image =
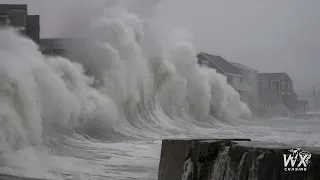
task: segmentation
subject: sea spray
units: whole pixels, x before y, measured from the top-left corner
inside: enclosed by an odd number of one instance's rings
[[[116,116],[117,112],[115,107],[107,95],[102,93],[91,87],[92,80],[83,74],[83,69],[81,65],[62,58],[46,58],[37,50],[37,46],[30,40],[21,37],[12,30],[1,30],[0,35],[2,42],[0,52],[2,56],[0,64],[1,74],[1,102],[2,110],[1,119],[2,127],[12,133],[5,133],[6,135],[11,134],[16,137],[19,131],[21,135],[16,139],[22,139],[31,144],[36,144],[41,143],[43,135],[53,130],[58,131],[62,129],[72,129],[91,119],[105,122],[107,127],[112,127],[112,121],[116,122]],[[6,137],[11,142],[15,142],[10,137]],[[21,129],[15,133],[13,129]]]
[[[194,171],[193,173],[194,166],[193,168],[194,164],[191,160],[191,158],[190,158],[186,160],[183,167],[183,174],[181,178],[181,180],[188,180],[191,176],[192,180],[194,175],[193,176]]]
[[[41,142],[42,134],[58,132],[71,132],[83,124],[100,133],[116,130],[125,133],[129,131],[140,137],[141,128],[147,131],[158,128],[170,130],[172,125],[160,123],[155,111],[163,110],[168,117],[167,120],[189,114],[183,119],[193,119],[197,121],[208,121],[206,117],[211,115],[221,119],[235,119],[250,113],[247,107],[240,100],[239,94],[226,82],[226,78],[218,74],[214,70],[198,66],[196,58],[196,52],[193,46],[181,36],[172,44],[166,48],[159,48],[158,56],[150,57],[150,54],[144,52],[142,44],[148,41],[144,35],[144,31],[151,30],[143,26],[144,22],[134,15],[119,6],[106,10],[102,18],[94,22],[81,40],[75,42],[79,43],[83,42],[83,46],[76,46],[79,51],[73,51],[72,62],[62,57],[45,57],[38,51],[38,47],[31,41],[8,29],[1,31],[1,50],[2,85],[3,89],[1,105],[6,106],[19,117],[14,120],[2,114],[2,123],[19,128],[21,133],[27,135],[26,141],[32,144]],[[101,80],[99,86],[93,86],[96,79]],[[128,130],[133,124],[135,131]],[[13,121],[20,121],[17,125],[13,125]],[[76,54],[84,51],[86,54]]]
[[[19,169],[28,168],[21,165],[25,160],[21,154],[19,161],[13,157],[14,152],[25,152],[27,158],[31,151],[35,158],[40,158],[46,157],[46,164],[50,164],[51,160],[50,151],[64,154],[71,162],[84,163],[79,159],[91,160],[85,154],[102,153],[103,157],[110,158],[94,146],[104,149],[110,145],[100,143],[111,140],[117,142],[124,140],[158,140],[164,137],[185,137],[199,135],[207,135],[225,121],[235,121],[239,118],[249,116],[250,112],[246,105],[240,101],[240,96],[227,82],[224,76],[218,74],[215,70],[198,66],[196,56],[196,50],[186,37],[181,35],[169,42],[164,42],[156,38],[163,36],[158,32],[153,32],[152,24],[147,24],[136,15],[121,7],[108,7],[100,18],[87,25],[79,36],[73,42],[67,58],[59,57],[45,57],[38,51],[39,47],[30,40],[21,36],[12,29],[5,29],[0,31],[0,74],[0,144],[1,156],[6,157],[5,165]],[[48,153],[44,153],[38,149],[43,146],[49,149]],[[86,141],[80,141],[74,138],[82,135]],[[61,166],[52,164],[49,169],[57,169]],[[36,161],[35,166],[41,166],[41,161]],[[68,161],[62,157],[61,162]],[[122,149],[116,152],[125,153]],[[65,164],[55,160],[57,164]],[[100,144],[95,144],[98,138]],[[89,138],[96,138],[95,142]],[[79,158],[77,161],[71,157]]]

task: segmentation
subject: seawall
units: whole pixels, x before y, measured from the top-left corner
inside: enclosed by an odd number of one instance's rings
[[[244,180],[320,180],[320,151],[316,149],[305,148],[301,147],[290,147],[283,144],[254,142],[249,139],[215,139],[211,140],[205,139],[199,139],[195,140],[185,139],[176,140],[164,139],[162,143],[161,155],[159,169],[158,180]],[[289,169],[284,167],[284,159],[283,154],[290,154],[289,149],[299,148],[312,154],[310,162],[305,171],[300,168],[299,171],[288,171]]]

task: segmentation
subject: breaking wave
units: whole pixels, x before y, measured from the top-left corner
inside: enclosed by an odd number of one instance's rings
[[[247,106],[241,102],[239,94],[228,84],[225,77],[219,74],[215,70],[197,65],[196,50],[187,38],[180,31],[178,38],[171,38],[171,41],[164,42],[156,36],[156,31],[152,26],[135,15],[120,7],[113,7],[105,10],[103,16],[93,23],[89,27],[82,35],[81,39],[75,40],[69,55],[70,59],[59,57],[46,57],[39,52],[39,47],[30,40],[18,34],[12,29],[1,29],[0,35],[0,155],[20,149],[26,146],[44,146],[55,148],[59,145],[59,138],[72,137],[77,134],[89,139],[97,139],[107,141],[115,141],[135,139],[160,139],[165,137],[182,136],[187,136],[197,133],[195,129],[204,127],[219,128],[220,123],[232,123],[241,119],[250,119],[250,112]]]
[[[159,49],[151,55],[146,52],[142,44],[153,43],[144,36],[146,28],[143,21],[136,16],[121,8],[108,9],[103,17],[92,25],[90,33],[72,53],[79,58],[73,61],[60,57],[45,57],[38,51],[38,47],[30,40],[20,36],[12,30],[1,30],[0,34],[1,42],[0,50],[1,58],[0,64],[1,110],[1,141],[1,149],[7,149],[17,148],[23,144],[37,144],[51,136],[77,132],[100,138],[110,139],[115,134],[136,138],[143,137],[144,131],[155,132],[159,134],[181,129],[181,125],[187,128],[187,124],[195,124],[199,120],[214,125],[214,119],[227,120],[233,120],[243,117],[247,117],[251,114],[245,104],[241,102],[238,94],[232,87],[228,85],[224,76],[218,74],[212,69],[201,67],[197,64],[195,48],[189,42],[181,40],[172,44],[168,47]]]

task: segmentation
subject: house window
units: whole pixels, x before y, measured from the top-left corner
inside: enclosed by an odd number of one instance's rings
[[[240,83],[244,82],[243,81],[243,78],[241,76],[240,78]]]
[[[271,82],[271,88],[276,88],[276,82]]]

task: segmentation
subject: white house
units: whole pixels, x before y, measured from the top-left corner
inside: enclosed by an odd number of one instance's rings
[[[244,90],[242,93],[243,101],[246,102],[251,110],[256,110],[260,104],[259,99],[258,79],[258,71],[252,68],[250,68],[239,63],[230,63],[233,65],[238,68],[243,76],[242,77],[242,85]]]
[[[199,64],[206,65],[211,68],[216,69],[218,73],[225,75],[227,78],[228,84],[230,84],[234,89],[238,91],[242,99],[243,97],[242,95],[245,88],[242,82],[243,76],[239,69],[224,59],[220,56],[217,56],[205,53],[201,52],[203,53],[201,53],[197,55],[198,61]]]

